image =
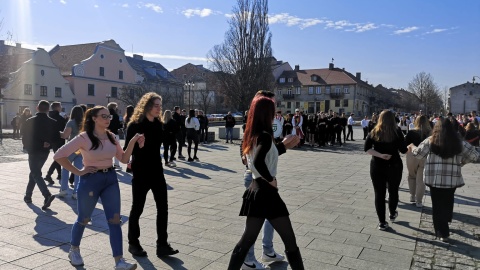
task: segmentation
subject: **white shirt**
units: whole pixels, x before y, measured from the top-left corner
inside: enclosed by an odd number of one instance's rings
[[[348,125],[354,125],[355,121],[354,121],[352,116],[350,116],[347,121],[348,123]]]
[[[199,121],[196,117],[193,117],[190,119],[190,123],[188,123],[188,118],[186,118],[185,122],[185,126],[188,130],[188,128],[193,128],[198,131],[200,127]]]
[[[368,127],[368,125],[370,121],[371,120],[366,119],[362,119],[364,120],[361,120],[361,124],[362,128]]]
[[[284,118],[282,117],[279,118],[276,116],[273,121],[273,132],[274,138],[279,138],[282,136],[283,130]]]

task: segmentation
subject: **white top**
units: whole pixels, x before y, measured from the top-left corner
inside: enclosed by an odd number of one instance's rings
[[[273,134],[275,138],[279,138],[282,136],[283,130],[284,118],[282,117],[275,117],[273,121]]]
[[[364,119],[362,121],[361,119],[361,124],[362,128],[368,127],[369,121],[371,120]]]
[[[352,116],[350,116],[347,121],[348,123],[348,125],[354,125],[355,121],[354,121]]]
[[[272,140],[272,144],[265,158],[265,162],[268,169],[270,173],[273,177],[275,177],[277,173],[278,153],[277,147],[275,145]],[[253,146],[255,147],[246,156],[248,164],[248,168],[252,171],[253,180],[257,178],[262,177],[255,167],[253,163],[253,159],[255,155],[257,146]]]
[[[185,122],[185,126],[188,130],[188,128],[193,128],[198,131],[200,127],[200,125],[199,121],[196,117],[192,117],[190,120],[190,123],[188,123],[188,118],[186,118]]]

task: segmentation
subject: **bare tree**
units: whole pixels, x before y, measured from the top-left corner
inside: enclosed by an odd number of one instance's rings
[[[206,89],[200,89],[195,91],[194,92],[194,97],[195,99],[194,104],[198,105],[200,110],[201,110],[206,114],[212,107],[214,100],[214,95],[215,97],[214,91]]]
[[[438,112],[442,107],[442,100],[441,96],[439,92],[439,87],[435,84],[433,76],[424,72],[421,72],[416,75],[408,85],[408,90],[418,97],[423,105],[423,107],[426,113],[433,112]]]
[[[183,90],[179,87],[173,87],[173,88],[168,85],[157,83],[150,83],[146,82],[138,85],[127,86],[123,86],[119,91],[118,95],[115,99],[120,101],[127,105],[131,105],[135,106],[143,95],[150,92],[154,92],[162,96],[162,106],[164,109],[168,109],[172,110],[174,106],[179,105],[183,105]]]
[[[271,67],[271,59],[272,55],[271,42],[271,34],[269,30],[268,17],[268,0],[237,0],[237,6],[234,7],[232,16],[229,20],[230,29],[225,33],[225,39],[223,44],[214,46],[208,53],[208,57],[211,63],[211,69],[217,74],[218,78],[222,85],[221,89],[226,99],[228,105],[239,110],[243,110],[247,109],[252,98],[258,90],[269,90],[273,88],[273,77]]]

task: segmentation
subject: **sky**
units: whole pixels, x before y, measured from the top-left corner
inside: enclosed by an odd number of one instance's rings
[[[406,89],[416,74],[423,72],[430,73],[441,90],[472,81],[473,76],[480,76],[480,0],[294,0],[269,0],[269,25],[272,36],[272,47],[275,58],[289,63],[292,67],[299,65],[301,69],[327,68],[333,57],[333,64],[352,73],[361,72],[362,79],[375,86],[379,84],[389,87]],[[223,43],[225,34],[229,28],[228,19],[238,0],[4,0],[0,0],[0,17],[3,21],[0,31],[0,39],[5,39],[10,32],[14,42],[22,43],[23,47],[35,49],[39,47],[49,50],[56,45],[67,45],[98,42],[113,39],[124,49],[127,55],[140,54],[147,60],[157,62],[171,70],[188,63],[201,64],[208,68],[207,53],[216,45]]]

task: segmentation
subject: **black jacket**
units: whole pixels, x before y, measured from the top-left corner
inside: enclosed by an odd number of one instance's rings
[[[175,121],[180,125],[180,129],[183,130],[187,129],[185,127],[185,121],[186,117],[175,112],[172,116]]]
[[[49,111],[48,116],[49,114],[49,117],[55,120],[56,120],[56,125],[54,137],[54,141],[53,141],[57,148],[65,144],[65,139],[61,138],[60,135],[60,131],[64,132],[63,131],[65,128],[67,122],[65,118],[61,116],[59,112],[57,111]]]
[[[57,128],[56,120],[52,119],[45,113],[36,113],[36,115],[28,119],[23,126],[23,132],[22,142],[26,150],[30,153],[50,151],[55,139],[55,133],[58,133]],[[49,147],[44,147],[45,142],[51,145]]]
[[[224,119],[226,121],[225,123],[225,127],[227,128],[234,127],[236,123],[236,121],[234,117],[231,115],[229,114],[225,116]]]
[[[113,117],[108,128],[111,132],[117,135],[118,135],[118,130],[122,127],[120,122],[119,115],[115,112],[116,111],[111,109],[109,112]]]

